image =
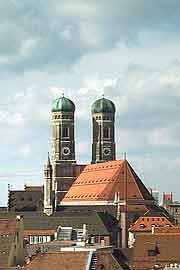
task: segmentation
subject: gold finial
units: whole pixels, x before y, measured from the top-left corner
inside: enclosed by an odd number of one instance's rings
[[[102,98],[104,98],[105,94],[104,96],[104,92],[102,95]]]
[[[62,92],[62,97],[64,97],[64,92]]]

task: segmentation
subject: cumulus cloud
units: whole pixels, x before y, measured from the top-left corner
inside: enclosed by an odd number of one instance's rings
[[[5,108],[0,110],[0,119],[1,125],[6,125],[6,132],[1,131],[2,138],[6,139],[7,135],[7,130],[10,135],[9,140],[15,143],[21,144],[23,139],[24,142],[31,141],[32,135],[35,141],[37,135],[35,131],[37,129],[41,138],[44,131],[46,134],[45,138],[50,142],[50,130],[51,108],[52,100],[58,97],[63,92],[75,102],[76,106],[76,129],[77,143],[81,143],[88,138],[90,146],[91,140],[91,105],[97,97],[101,97],[103,92],[107,98],[108,97],[115,101],[117,112],[116,123],[118,144],[122,145],[124,150],[151,148],[152,147],[175,147],[179,146],[178,132],[180,132],[179,117],[180,109],[180,98],[179,94],[180,84],[180,77],[179,75],[180,65],[178,62],[165,69],[159,71],[151,70],[132,64],[116,78],[101,78],[97,75],[84,78],[81,83],[81,87],[74,94],[74,89],[68,89],[52,85],[46,86],[41,89],[34,85],[28,87],[22,91],[16,92],[15,95],[8,96],[8,102],[13,103],[13,107],[10,106],[8,110]],[[81,158],[82,151],[88,147],[77,147],[77,152]],[[48,134],[45,130],[49,130]]]
[[[116,77],[106,77],[102,78],[98,75],[82,78],[79,88],[73,89],[68,88],[61,84],[61,78],[57,79],[56,75],[50,76],[44,79],[43,84],[29,83],[24,88],[11,93],[4,98],[4,104],[13,104],[13,106],[6,106],[1,108],[0,113],[0,124],[5,127],[0,131],[2,144],[2,151],[5,161],[16,159],[17,165],[17,171],[22,170],[21,166],[23,158],[23,167],[28,171],[30,167],[42,173],[43,163],[51,146],[51,108],[52,100],[60,96],[62,92],[76,103],[76,147],[77,159],[81,162],[90,162],[91,158],[92,127],[91,118],[91,105],[104,91],[105,97],[112,99],[115,102],[117,110],[116,117],[116,134],[117,152],[118,158],[123,158],[123,152],[127,151],[129,160],[148,185],[154,185],[154,181],[158,180],[159,187],[162,187],[162,167],[169,165],[167,169],[169,178],[172,171],[173,179],[175,179],[178,173],[178,155],[176,150],[179,145],[179,137],[180,127],[179,123],[180,105],[179,93],[180,85],[179,75],[180,65],[177,61],[167,68],[159,70],[148,69],[138,65],[132,64],[125,70]],[[171,160],[163,157],[171,154],[175,157]],[[158,168],[157,161],[161,164],[161,170]],[[26,177],[18,183],[26,181]],[[35,183],[32,178],[30,183]],[[12,171],[16,168],[12,166]],[[38,181],[42,180],[41,176]],[[11,151],[7,151],[10,147]]]
[[[157,180],[160,188],[164,188],[164,179],[172,178],[173,184],[177,183],[179,163],[178,155],[180,126],[179,120],[180,110],[180,64],[178,60],[179,52],[179,35],[180,23],[179,18],[180,4],[178,0],[169,2],[164,0],[156,1],[127,0],[97,1],[72,0],[62,1],[53,0],[45,1],[41,0],[35,1],[1,0],[0,5],[0,94],[0,125],[2,173],[6,175],[7,171],[16,177],[12,180],[10,176],[8,181],[20,188],[26,180],[34,184],[41,183],[43,163],[51,146],[51,108],[52,100],[64,93],[76,103],[76,144],[77,160],[84,162],[90,162],[91,158],[92,127],[91,118],[91,106],[95,99],[100,98],[103,94],[114,101],[117,109],[116,118],[116,137],[118,158],[123,158],[123,152],[127,151],[129,160],[148,185],[153,185]],[[38,171],[40,175],[36,179],[31,175],[20,178],[15,174],[19,171]]]
[[[61,70],[79,61],[83,56],[87,54],[111,49],[123,43],[129,46],[140,44],[144,32],[148,31],[161,31],[169,35],[177,37],[180,28],[179,17],[180,5],[179,1],[174,1],[170,3],[162,0],[158,1],[142,1],[136,0],[132,2],[131,0],[95,1],[95,0],[87,2],[80,0],[75,1],[70,0],[66,1],[59,1],[55,0],[43,1],[28,0],[20,1],[13,0],[7,1],[3,0],[0,4],[0,69],[4,68],[16,71],[24,71],[34,69],[47,69],[59,66]]]

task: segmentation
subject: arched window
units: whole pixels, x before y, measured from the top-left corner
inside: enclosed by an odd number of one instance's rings
[[[108,139],[110,138],[110,128],[108,127],[104,127],[103,130],[103,138]]]

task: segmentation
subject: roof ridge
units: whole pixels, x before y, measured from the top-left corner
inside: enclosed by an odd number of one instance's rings
[[[151,198],[152,200],[153,198],[150,194],[148,190],[145,186],[142,181],[131,166],[127,160],[127,165],[130,173],[134,180],[135,184],[137,187],[140,195],[142,199],[146,199],[144,195],[145,195],[144,192],[146,192]],[[140,190],[140,186],[144,189],[143,192]]]
[[[119,175],[121,171],[124,167],[123,165],[125,161],[121,164],[121,167],[120,165],[118,169],[117,167],[117,170],[113,176],[112,175],[111,179],[114,179],[112,186],[110,190],[110,192],[111,194],[114,189],[114,185],[117,183],[117,179],[119,178]]]

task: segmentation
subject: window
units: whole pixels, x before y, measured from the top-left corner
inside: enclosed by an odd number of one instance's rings
[[[157,245],[153,248],[155,249],[149,249],[148,252],[148,256],[158,256],[156,255],[160,254],[160,252],[158,246]]]
[[[97,235],[95,238],[94,236],[94,241],[95,243],[99,243],[99,237]]]
[[[175,212],[177,213],[177,208],[175,208]]]
[[[109,120],[111,119],[107,116],[103,117],[103,120]]]
[[[103,138],[107,138],[106,139],[110,138],[110,128],[106,127],[104,127],[103,132]]]
[[[69,136],[69,128],[67,127],[63,127],[62,130],[62,137],[64,138],[68,138]]]
[[[36,243],[35,238],[35,236],[30,236],[30,244],[32,244]]]
[[[70,119],[70,116],[68,115],[64,115],[63,114],[62,119]]]
[[[91,244],[94,244],[94,237],[91,237]]]
[[[72,227],[63,227],[59,226],[58,229],[58,233],[57,231],[58,235],[58,239],[61,240],[71,240],[72,236]]]
[[[157,255],[156,250],[148,250],[148,256],[156,256]]]
[[[43,236],[39,236],[38,242],[41,243],[43,242]]]

